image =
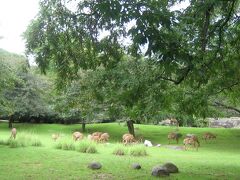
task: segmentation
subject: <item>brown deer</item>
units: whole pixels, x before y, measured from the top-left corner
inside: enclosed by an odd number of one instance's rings
[[[96,132],[92,133],[92,134],[90,138],[92,140],[98,142],[100,142],[100,138],[103,133],[101,132]]]
[[[99,137],[104,133],[100,132],[95,132],[91,134],[93,135],[91,136],[99,136]]]
[[[83,139],[83,134],[79,132],[74,132],[72,135],[74,141],[80,140]]]
[[[183,143],[186,151],[187,149],[187,145],[192,145],[195,149],[196,147],[197,152],[198,151],[198,147],[200,147],[200,143],[197,136],[195,135],[188,136],[190,135],[188,135],[183,141]]]
[[[52,138],[55,142],[60,136],[59,133],[55,134],[56,133],[52,134]]]
[[[15,139],[16,138],[17,130],[16,128],[12,128],[11,133],[10,140],[11,138]]]
[[[214,135],[214,134],[210,132],[206,132],[206,134],[205,132],[202,138],[202,140],[203,138],[206,142],[207,140],[216,139],[216,135]]]
[[[123,141],[124,145],[132,143],[136,141],[133,135],[131,134],[124,134],[122,138],[123,139],[122,143]]]
[[[105,133],[101,134],[101,135],[99,139],[100,142],[107,142],[108,141],[110,136],[109,135],[108,133]]]
[[[182,134],[176,132],[172,132],[168,134],[168,140],[170,145],[170,141],[172,140],[176,140],[176,141],[178,145],[179,140],[182,136]]]

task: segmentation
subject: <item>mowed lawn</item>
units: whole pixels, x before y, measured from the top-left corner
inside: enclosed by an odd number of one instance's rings
[[[10,148],[6,145],[0,145],[0,179],[60,179],[81,179],[85,180],[92,179],[148,179],[157,179],[151,175],[151,170],[154,166],[162,164],[166,162],[171,162],[177,165],[180,171],[178,174],[171,174],[168,179],[217,179],[236,180],[240,179],[240,129],[223,129],[201,128],[180,128],[179,132],[183,134],[192,133],[199,135],[201,145],[199,151],[191,150],[186,151],[170,149],[163,145],[168,145],[167,134],[176,129],[173,127],[168,127],[148,125],[135,125],[136,129],[136,134],[143,135],[145,139],[151,140],[155,144],[161,144],[161,147],[152,147],[146,148],[148,156],[134,157],[129,154],[122,156],[117,156],[113,154],[114,149],[118,146],[123,134],[127,132],[127,127],[116,123],[111,123],[107,124],[92,124],[86,126],[87,134],[97,131],[108,132],[110,135],[110,143],[96,145],[97,153],[93,154],[85,153],[81,153],[77,151],[61,150],[54,148],[58,142],[54,142],[51,138],[52,133],[61,133],[61,138],[72,142],[71,133],[81,128],[81,125],[67,125],[45,124],[14,124],[18,131],[17,138],[20,138],[21,133],[27,133],[33,135],[42,142],[42,146],[38,147],[29,146],[25,147]],[[10,131],[7,127],[8,123],[0,123],[0,140],[4,140],[8,139],[10,135]],[[204,132],[211,132],[217,134],[217,139],[206,143],[200,138]],[[98,161],[104,166],[99,170],[91,170],[86,166],[93,161]],[[142,169],[138,170],[131,169],[131,165],[136,162],[141,164]],[[183,137],[178,145],[182,146]],[[177,145],[174,141],[171,145]],[[127,150],[133,147],[125,147]]]

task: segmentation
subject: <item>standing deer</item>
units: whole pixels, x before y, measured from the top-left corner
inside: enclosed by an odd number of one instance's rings
[[[214,135],[214,134],[210,132],[206,132],[206,134],[205,132],[202,138],[202,140],[203,138],[206,142],[207,140],[216,139],[216,135]]]
[[[168,140],[170,145],[170,140],[176,140],[177,144],[178,144],[180,137],[182,137],[182,134],[176,132],[172,132],[168,134]]]
[[[11,133],[10,140],[11,138],[15,139],[16,138],[17,130],[16,128],[12,128]]]

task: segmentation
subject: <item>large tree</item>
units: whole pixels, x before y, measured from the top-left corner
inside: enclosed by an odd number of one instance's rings
[[[100,66],[102,66],[107,69],[114,69],[119,62],[123,61],[125,53],[137,58],[144,57],[144,60],[154,63],[158,69],[154,75],[154,83],[165,82],[169,83],[175,89],[176,84],[178,97],[181,97],[178,106],[181,111],[194,114],[198,107],[202,107],[199,114],[203,116],[208,104],[209,97],[213,96],[239,86],[240,80],[239,60],[240,33],[239,2],[235,0],[217,1],[219,0],[204,0],[202,1],[190,0],[188,6],[183,10],[172,10],[177,4],[184,1],[180,0],[155,0],[151,1],[139,0],[125,1],[127,0],[111,0],[105,1],[99,0],[75,1],[53,0],[41,0],[39,14],[32,22],[25,33],[27,53],[32,54],[36,57],[36,61],[44,73],[49,66],[56,69],[60,78],[60,82],[75,79],[78,75],[79,68],[88,69],[95,69]]]

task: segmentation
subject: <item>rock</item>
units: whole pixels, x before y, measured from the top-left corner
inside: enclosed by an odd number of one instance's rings
[[[161,145],[162,144],[157,144],[156,147],[160,147]]]
[[[239,128],[240,126],[240,118],[238,117],[231,117],[229,118],[216,118],[218,119],[212,118],[207,118],[207,120],[209,123],[209,127],[220,128],[220,127],[227,128]]]
[[[178,173],[179,171],[177,166],[170,162],[168,162],[166,163],[161,167],[167,168],[165,169],[170,173]]]
[[[135,169],[141,169],[141,165],[137,163],[133,163],[135,164],[132,164],[132,168]]]
[[[151,172],[152,176],[162,177],[167,176],[169,176],[170,175],[166,168],[161,166],[157,166],[152,169],[152,174]]]
[[[171,124],[171,120],[169,119],[165,119],[167,120],[164,120],[160,122],[159,121],[159,125],[170,126]]]
[[[146,140],[144,141],[144,145],[148,147],[152,147],[153,146],[151,142],[152,141]]]
[[[103,166],[98,162],[93,162],[89,164],[88,167],[88,168],[93,169],[99,169]]]

